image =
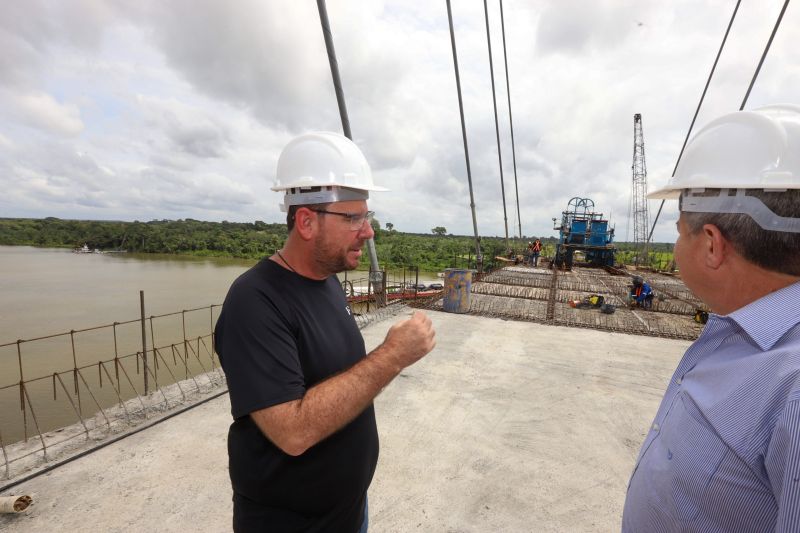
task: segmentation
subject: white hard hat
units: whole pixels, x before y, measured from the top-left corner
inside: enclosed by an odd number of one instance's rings
[[[285,191],[284,203],[280,207],[285,211],[292,205],[302,205],[354,200],[365,200],[369,198],[369,191],[387,191],[388,189],[374,185],[370,167],[361,151],[351,140],[344,136],[333,132],[312,132],[295,137],[283,149],[278,161],[273,191]]]
[[[800,232],[800,219],[777,216],[757,198],[745,195],[748,189],[777,192],[800,188],[800,106],[784,104],[767,106],[750,111],[739,111],[721,116],[703,127],[688,143],[675,173],[666,186],[647,195],[651,199],[674,199],[682,197],[682,211],[720,213],[746,213],[765,229],[780,231]],[[718,196],[703,195],[704,189],[721,189]]]
[[[714,120],[701,129],[688,143],[675,173],[666,186],[647,195],[648,198],[678,198],[682,189],[714,188],[743,189],[800,189],[800,106],[790,105],[773,105],[750,111],[740,111],[724,115]]]

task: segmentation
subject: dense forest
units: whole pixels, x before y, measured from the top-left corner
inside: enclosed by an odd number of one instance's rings
[[[0,219],[0,245],[20,245],[79,248],[85,244],[92,249],[109,250],[126,250],[130,252],[183,254],[188,255],[258,258],[270,255],[282,245],[287,235],[286,225],[256,221],[252,223],[206,222],[192,219],[178,220],[157,220],[148,222],[94,221],[65,220],[56,218],[34,219]],[[438,270],[452,266],[463,267],[474,264],[475,247],[473,237],[447,234],[446,228],[439,226],[432,228],[430,234],[402,233],[388,222],[383,229],[378,221],[373,221],[376,249],[383,267],[417,266],[424,270]],[[480,242],[487,264],[506,249],[505,239],[497,237],[483,237]],[[671,260],[672,245],[668,243],[654,243],[651,247],[661,262]],[[557,239],[542,239],[544,256],[553,255]],[[621,259],[632,255],[632,246],[628,243],[617,243]],[[512,240],[510,244],[519,253],[523,253],[528,238]],[[368,265],[367,253],[362,256],[363,265]]]

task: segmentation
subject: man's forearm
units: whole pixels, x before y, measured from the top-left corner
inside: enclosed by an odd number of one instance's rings
[[[430,320],[424,313],[417,311],[411,318],[394,324],[390,329],[383,343],[351,368],[308,389],[303,398],[270,407],[251,413],[251,416],[265,435],[285,452],[291,455],[298,455],[340,429],[359,415],[402,369],[414,363],[433,349],[435,333]]]
[[[285,403],[252,413],[253,418],[268,438],[285,452],[291,455],[299,455],[349,423],[368,407],[380,392],[403,369],[394,362],[388,347],[381,345],[349,369],[311,387],[301,399]]]

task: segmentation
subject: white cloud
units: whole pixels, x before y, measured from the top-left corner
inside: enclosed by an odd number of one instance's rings
[[[0,91],[0,95],[8,106],[10,118],[30,127],[43,130],[47,133],[70,136],[78,135],[83,129],[83,123],[80,116],[80,111],[76,104],[63,104],[58,102],[49,94],[43,92],[29,93],[20,93],[6,90]]]
[[[230,143],[230,136],[229,129],[222,117],[215,117],[207,110],[194,106],[190,106],[173,98],[165,99],[154,98],[140,95],[137,99],[147,128],[153,131],[162,132],[169,142],[169,146],[164,146],[165,151],[177,150],[188,156],[201,159],[222,157]]]
[[[65,4],[34,1],[0,4],[0,185],[6,193],[0,204],[4,215],[136,219],[189,217],[214,220],[282,220],[278,195],[268,190],[280,148],[296,132],[321,129],[340,130],[339,116],[317,12],[313,2],[144,1],[135,3],[85,0]],[[551,223],[573,196],[590,197],[616,224],[618,237],[624,238],[630,189],[634,113],[642,113],[651,189],[668,179],[733,7],[724,0],[683,0],[659,4],[624,1],[536,3],[506,0],[504,6],[522,228],[526,235],[553,235]],[[373,195],[371,203],[382,222],[391,221],[398,230],[426,232],[441,224],[453,233],[472,234],[472,221],[445,5],[421,0],[345,0],[327,3],[353,135],[373,166],[376,178],[393,192]],[[452,3],[478,222],[482,235],[503,235],[504,229],[483,5]],[[696,126],[738,107],[782,3],[772,0],[742,6]],[[775,101],[795,101],[800,80],[799,18],[790,6],[747,106],[752,107]],[[489,9],[509,231],[515,235],[518,221],[498,3],[492,2]],[[666,206],[655,240],[674,240],[674,206]]]

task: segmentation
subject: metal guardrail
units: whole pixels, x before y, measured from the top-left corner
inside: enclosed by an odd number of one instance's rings
[[[213,330],[221,305],[213,305],[146,317],[143,310],[139,319],[107,324],[0,344],[0,353],[12,351],[16,366],[10,357],[0,358],[6,370],[0,378],[0,405],[5,409],[0,414],[0,448],[3,477],[10,479],[14,470],[26,470],[39,460],[52,462],[51,450],[61,450],[81,439],[90,440],[112,430],[131,428],[148,419],[151,414],[163,412],[187,401],[189,397],[224,385],[225,381],[214,346]],[[388,306],[378,309],[368,278],[346,280],[343,286],[350,297],[361,296],[356,289],[363,282],[367,298],[354,304],[361,307],[354,314],[359,328],[394,314],[402,308],[399,301],[390,301]],[[40,372],[32,378],[26,370],[26,359],[37,357],[35,346],[55,342],[61,349],[48,345],[44,351],[58,354],[63,364],[55,371]],[[407,283],[419,283],[418,274],[412,269],[413,276],[389,285],[405,290]],[[202,331],[189,335],[186,319],[203,322]],[[81,338],[94,336],[94,350],[81,350]],[[86,351],[109,354],[86,363]],[[97,336],[106,337],[107,352],[97,346]],[[15,365],[18,379],[3,384],[4,378],[12,375]],[[125,354],[122,345],[130,346],[132,341],[138,348]],[[408,294],[416,298],[419,291],[413,290]]]
[[[62,446],[80,437],[90,440],[92,431],[100,425],[109,431],[121,421],[127,426],[133,426],[154,412],[171,408],[193,394],[222,385],[224,381],[214,349],[213,331],[215,308],[220,309],[220,304],[108,324],[1,344],[0,349],[16,351],[18,381],[0,385],[0,398],[5,411],[0,422],[0,443],[5,477],[10,478],[12,464],[38,454],[47,462],[49,449]],[[25,376],[26,357],[35,345],[55,340],[67,342],[72,364],[65,368],[32,377]],[[81,336],[106,334],[113,343],[113,357],[107,357],[85,364],[79,362],[86,357],[76,346]],[[130,353],[120,353],[119,333],[121,329],[135,325],[143,332],[143,349]],[[156,334],[159,324],[180,317],[180,338],[175,338],[175,331],[161,331],[160,337],[172,337],[173,342],[159,343]],[[194,319],[206,314],[206,327],[196,335],[187,335],[187,316]],[[19,415],[16,419],[9,411],[9,395],[18,395]],[[80,425],[80,431],[63,432],[63,436],[56,435],[70,424]],[[29,446],[29,440],[38,440],[38,446]],[[4,435],[12,437],[11,443],[4,440]],[[8,452],[12,446],[17,453]]]
[[[145,316],[142,294],[141,316],[137,319],[112,323],[0,344],[0,363],[5,370],[0,379],[0,448],[5,479],[11,479],[12,468],[41,457],[46,463],[51,460],[51,451],[61,449],[80,439],[91,440],[98,432],[134,427],[153,413],[171,409],[191,396],[223,385],[225,381],[215,351],[213,332],[215,319],[222,306],[218,304],[157,315]],[[354,313],[359,328],[391,315],[404,307],[398,303],[408,300],[424,302],[442,297],[439,291],[419,291],[419,270],[413,267],[395,273],[390,279],[385,276],[387,292],[402,296],[396,300],[390,299],[387,306],[379,308],[370,279],[345,275],[342,287],[355,306]],[[29,359],[36,359],[42,352],[60,361],[61,366],[48,366],[48,370],[31,373],[26,364]],[[201,332],[188,334],[187,316],[199,321],[203,324]],[[84,337],[93,337],[93,350],[81,349]],[[179,319],[181,323],[165,328],[160,323]],[[4,380],[12,376],[14,365],[17,371],[16,379]],[[95,357],[87,363],[87,352],[92,352]],[[100,347],[98,337],[104,337],[105,347]],[[48,343],[60,345],[37,348]]]

